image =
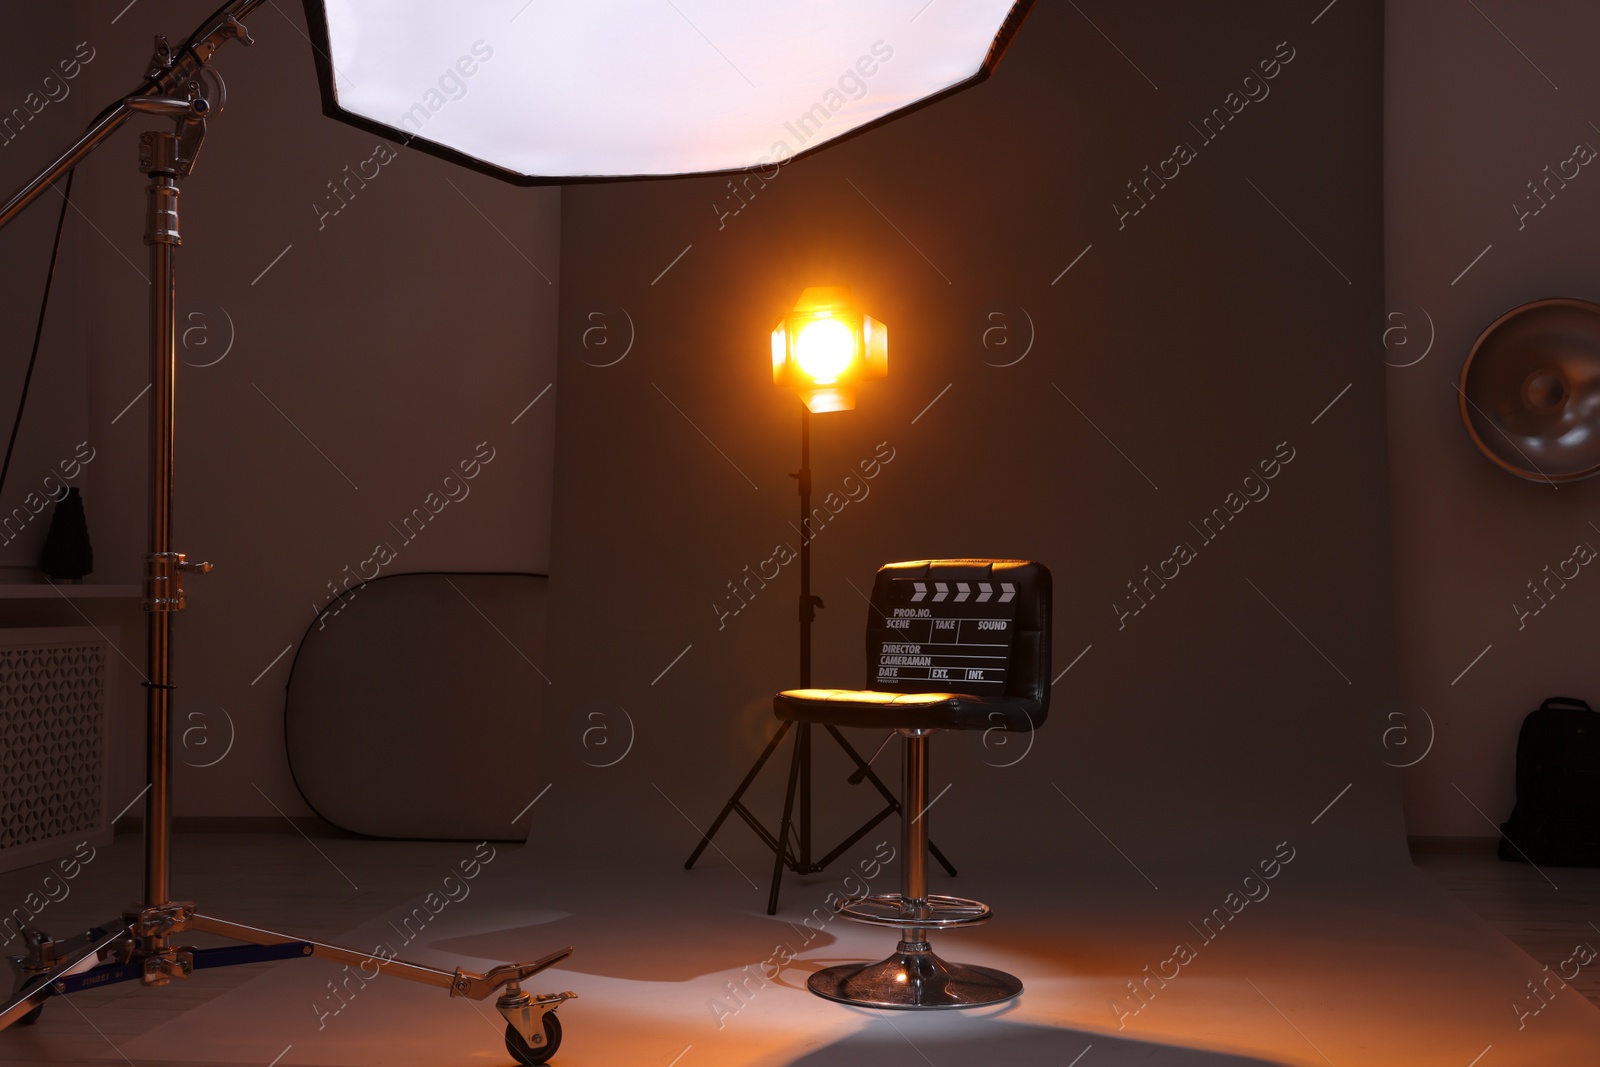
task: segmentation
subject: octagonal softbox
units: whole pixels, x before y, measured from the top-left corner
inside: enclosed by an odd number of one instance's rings
[[[333,118],[519,184],[666,177],[774,166],[978,82],[991,73],[1033,0],[476,0],[467,4],[430,0],[305,0],[326,113]]]

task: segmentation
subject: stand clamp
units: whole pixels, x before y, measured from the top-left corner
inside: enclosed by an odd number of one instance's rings
[[[126,917],[135,936],[142,941],[152,939],[163,939],[171,934],[190,930],[196,906],[191,902],[170,902],[159,906],[143,909]]]
[[[155,986],[167,985],[172,979],[189,979],[194,971],[194,949],[188,946],[172,946],[168,944],[169,936],[190,930],[196,907],[192,902],[169,902],[164,904],[125,914],[123,918],[131,937],[123,943],[117,955],[121,963],[136,963],[141,969],[140,980],[144,985]]]
[[[161,174],[184,179],[191,174],[206,131],[205,117],[212,109],[198,82],[190,82],[186,89],[188,98],[158,97],[129,97],[123,102],[133,111],[175,119],[174,133],[165,136],[153,131],[141,135],[140,150],[140,170],[147,174]]]
[[[144,558],[146,564],[144,610],[152,612],[176,612],[186,607],[182,577],[186,573],[206,574],[214,568],[210,562],[188,562],[185,553],[175,552],[147,553]]]

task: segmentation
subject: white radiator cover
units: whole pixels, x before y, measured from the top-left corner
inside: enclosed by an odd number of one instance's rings
[[[110,639],[92,627],[0,629],[0,872],[66,856],[83,840],[100,845],[110,841],[111,829],[107,807]]]

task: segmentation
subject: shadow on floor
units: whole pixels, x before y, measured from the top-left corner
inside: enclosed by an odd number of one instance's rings
[[[789,1067],[926,1067],[931,1062],[943,1065],[1002,1064],[1008,1067],[1077,1067],[1081,1059],[1086,1067],[1260,1067],[1286,1067],[1282,1062],[1228,1053],[1004,1021],[1003,1013],[985,1017],[982,1027],[946,1025],[932,1027],[917,1025],[927,1014],[908,1024],[907,1013],[861,1012],[869,1019],[865,1028],[837,1042],[787,1062]],[[960,1019],[970,1024],[975,1017],[964,1013]],[[941,1012],[941,1022],[952,1017]]]

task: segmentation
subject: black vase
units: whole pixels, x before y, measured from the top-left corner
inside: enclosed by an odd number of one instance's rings
[[[42,550],[40,566],[46,576],[55,581],[75,581],[91,573],[93,568],[93,552],[89,537],[85,512],[79,488],[69,487],[65,496],[56,503],[51,522]]]

